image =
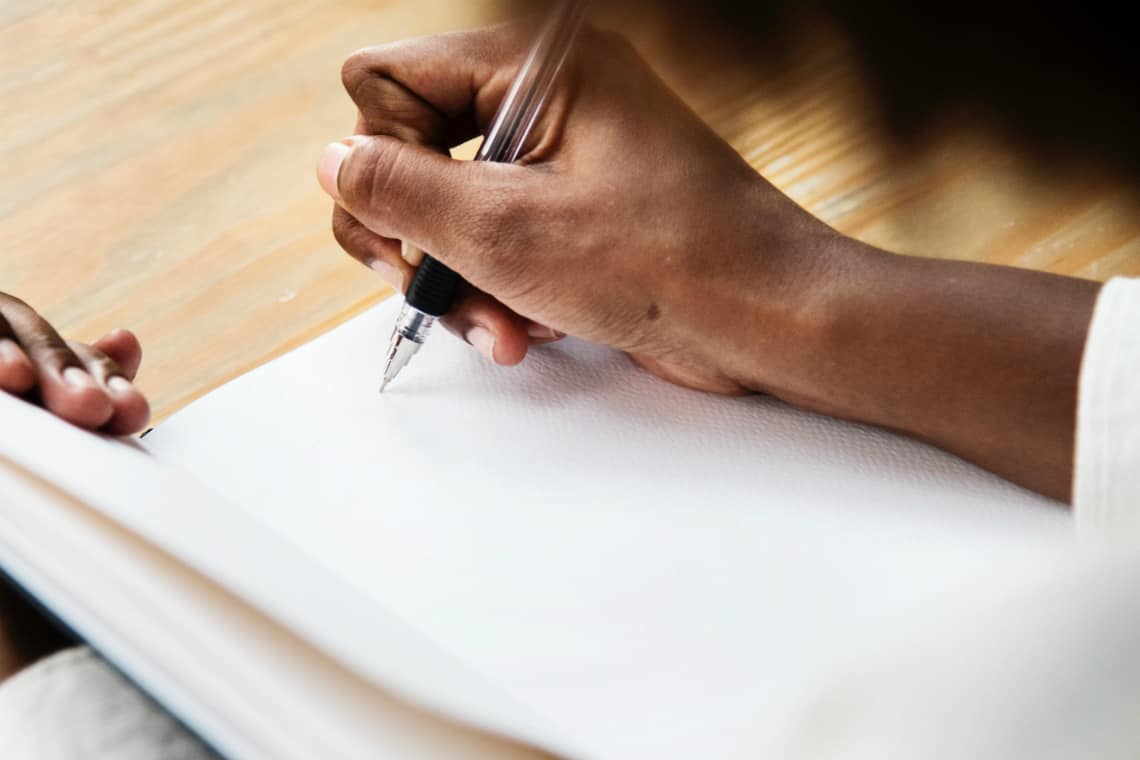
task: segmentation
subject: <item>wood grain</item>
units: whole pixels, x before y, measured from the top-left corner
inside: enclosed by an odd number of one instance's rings
[[[0,8],[0,288],[30,301],[70,336],[90,340],[116,325],[133,328],[148,352],[140,382],[160,419],[204,392],[335,325],[389,294],[374,277],[341,254],[329,231],[329,204],[312,179],[319,148],[351,130],[353,110],[339,83],[340,63],[351,51],[368,44],[479,24],[495,17],[495,3],[466,0],[242,0],[133,0],[8,0]],[[989,261],[1102,279],[1118,274],[1140,275],[1140,203],[1120,185],[1103,177],[1041,170],[967,129],[948,130],[901,162],[883,138],[844,46],[824,39],[776,71],[741,70],[668,53],[651,32],[634,30],[641,47],[694,108],[776,185],[836,227],[890,250]]]

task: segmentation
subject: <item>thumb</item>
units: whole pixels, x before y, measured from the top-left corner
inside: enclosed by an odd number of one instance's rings
[[[318,164],[318,179],[323,189],[345,210],[375,234],[413,243],[470,279],[471,269],[479,271],[479,262],[474,260],[502,247],[504,222],[526,212],[521,206],[528,201],[528,186],[534,181],[533,172],[521,166],[455,160],[427,147],[384,136],[355,136],[327,146]]]

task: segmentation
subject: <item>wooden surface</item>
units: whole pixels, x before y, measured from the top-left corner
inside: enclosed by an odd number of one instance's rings
[[[312,177],[320,147],[350,131],[354,112],[339,83],[339,64],[356,47],[399,38],[474,25],[493,16],[493,3],[468,0],[190,0],[4,0],[0,9],[0,287],[33,303],[71,337],[93,339],[115,325],[133,328],[147,350],[141,381],[160,419],[191,399],[364,309],[387,293],[371,274],[340,253],[329,231],[329,204]],[[1140,275],[1140,203],[1107,179],[1027,168],[990,142],[952,130],[921,154],[900,162],[888,152],[841,45],[821,43],[775,74],[730,70],[686,56],[667,55],[640,29],[642,48],[698,111],[781,189],[840,229],[894,251],[1006,263],[1102,279],[1117,274]]]

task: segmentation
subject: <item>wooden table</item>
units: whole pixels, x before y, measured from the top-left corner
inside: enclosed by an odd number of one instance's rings
[[[339,67],[348,53],[367,44],[477,24],[494,16],[493,3],[470,0],[133,0],[5,0],[0,9],[0,287],[33,303],[70,336],[89,340],[120,324],[137,330],[148,353],[140,380],[160,419],[208,390],[331,327],[388,294],[375,277],[340,253],[329,231],[329,204],[312,177],[321,146],[350,132],[354,112],[339,83]],[[1140,203],[1109,179],[1032,170],[994,145],[968,132],[949,131],[907,161],[892,161],[843,45],[822,41],[788,62],[778,76],[664,54],[654,35],[639,27],[638,41],[672,84],[763,173],[798,201],[843,231],[896,251],[999,262],[1097,278],[1140,272]]]

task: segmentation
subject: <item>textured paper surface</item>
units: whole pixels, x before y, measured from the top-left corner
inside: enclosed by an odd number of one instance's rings
[[[200,400],[148,437],[147,445],[160,459],[178,463],[280,532],[302,550],[552,721],[594,757],[749,757],[781,728],[800,700],[840,665],[957,599],[994,594],[1062,560],[1071,543],[1068,511],[931,448],[886,433],[798,412],[768,398],[720,398],[676,388],[635,369],[624,355],[572,340],[536,351],[520,368],[497,368],[442,331],[382,397],[376,394],[383,350],[398,304],[388,302],[322,338]]]
[[[162,467],[129,441],[112,440],[81,431],[35,407],[0,393],[0,462],[30,472],[203,575],[354,672],[399,699],[504,734],[572,750],[576,748],[525,705],[518,703],[385,609],[306,558],[295,546],[264,526],[254,513],[241,511],[177,467]],[[312,660],[291,659],[297,671],[267,674],[262,659],[233,654],[233,641],[255,639],[244,619],[204,618],[178,622],[179,637],[162,638],[154,634],[184,613],[170,614],[170,587],[164,587],[162,571],[140,577],[124,568],[125,556],[106,557],[99,571],[127,578],[116,595],[90,594],[91,577],[74,570],[76,554],[95,555],[97,545],[82,528],[51,512],[37,518],[54,540],[29,542],[6,532],[21,525],[20,480],[6,480],[6,466],[0,469],[0,559],[19,563],[8,569],[51,603],[61,615],[151,693],[226,749],[251,729],[239,710],[218,715],[218,705],[205,696],[215,683],[235,679],[264,688],[255,724],[278,719],[302,701],[312,721],[305,741],[292,745],[293,756],[314,757],[312,747],[326,748],[314,756],[344,756],[333,749],[358,740],[353,714],[342,710],[329,720],[321,713],[336,708],[320,698],[328,678],[303,678]],[[410,757],[398,731],[377,752]],[[455,744],[455,728],[443,725],[436,728],[441,747]],[[368,730],[408,714],[406,710],[373,717]],[[224,647],[209,648],[210,639],[233,628]],[[423,720],[404,718],[403,728],[423,732]],[[273,652],[278,643],[262,639],[263,650]],[[484,756],[477,741],[467,756]],[[307,681],[309,691],[296,688],[296,680]],[[180,650],[187,639],[198,643]]]

